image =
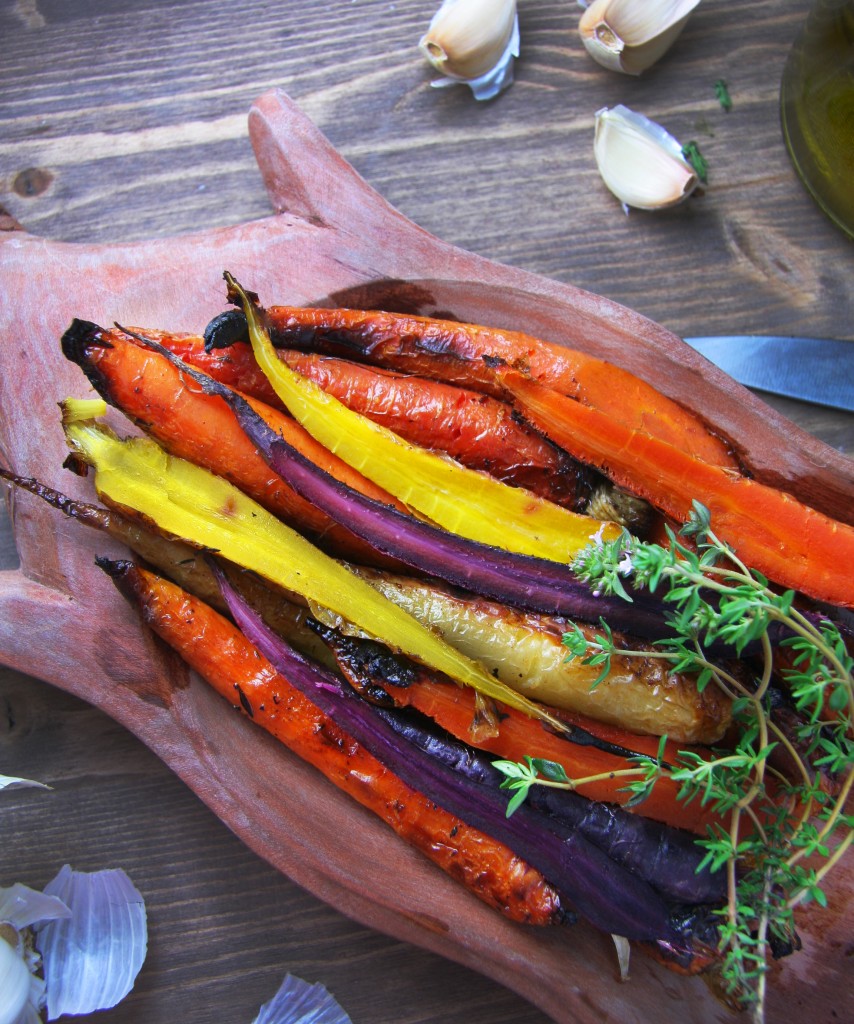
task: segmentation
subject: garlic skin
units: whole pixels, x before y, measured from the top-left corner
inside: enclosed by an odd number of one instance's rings
[[[37,923],[35,942],[44,964],[48,1021],[64,1015],[81,1015],[113,1007],[130,992],[147,954],[147,920],[143,898],[125,873],[119,869],[108,869],[92,872],[78,872],[65,865],[44,890],[44,896],[53,898],[69,909],[68,915]]]
[[[419,43],[419,49],[426,58],[446,78],[432,84],[440,86],[461,82],[469,85],[477,99],[489,99],[513,83],[513,60],[519,53],[519,36],[516,0],[444,0]]]
[[[252,1024],[352,1024],[351,1019],[334,998],[321,983],[311,984],[288,973],[275,996],[268,1003],[264,1004]]]
[[[603,109],[595,114],[594,153],[599,172],[610,191],[627,207],[649,210],[659,210],[679,204],[695,190],[699,182],[696,172],[683,155],[680,143],[660,125],[622,105]]]
[[[602,66],[611,70],[638,76],[661,58],[676,40],[700,0],[593,0],[580,19],[579,34],[588,53]]]

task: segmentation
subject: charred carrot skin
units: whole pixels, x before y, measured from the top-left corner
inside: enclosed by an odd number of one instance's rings
[[[133,342],[131,338],[118,330],[105,330],[77,320],[62,338],[63,353],[80,366],[103,398],[146,431],[170,453],[207,468],[235,484],[283,521],[321,541],[328,550],[354,560],[370,563],[383,559],[370,546],[298,495],[273,473],[237,424],[235,417],[222,400],[203,394],[162,356]],[[400,507],[398,502],[314,441],[298,424],[280,412],[256,401],[254,409],[282,436],[314,462],[369,496]]]
[[[485,902],[515,921],[535,925],[558,924],[563,917],[558,895],[542,876],[502,845],[438,807],[396,777],[286,681],[233,624],[205,604],[163,579],[129,562],[100,562],[119,588],[140,610],[145,622],[224,698],[287,746],[295,754],[322,772],[331,782],[391,826],[395,832]]]
[[[578,787],[579,793],[593,800],[625,805],[631,794],[623,792],[626,780],[622,777],[609,777],[609,773],[628,767],[625,758],[591,744],[580,744],[543,728],[541,724],[505,706],[500,709],[500,727],[496,730],[472,730],[479,714],[474,694],[413,663],[400,659],[370,642],[359,644],[345,637],[337,644],[334,632],[319,626],[319,630],[332,649],[343,675],[369,699],[417,709],[455,738],[506,760],[521,761],[530,755],[562,764],[570,778],[597,777],[595,781]],[[677,801],[678,786],[665,776],[661,778],[645,801],[635,809],[639,814],[672,826],[705,835],[707,826],[721,820],[699,801]],[[658,758],[659,739],[629,733],[578,715],[561,714],[563,719],[606,744]],[[663,756],[673,764],[685,746],[667,742]]]
[[[497,361],[526,371],[539,382],[596,409],[635,430],[646,431],[706,462],[723,466],[736,466],[735,458],[721,439],[711,433],[701,420],[634,375],[601,359],[520,333],[443,320],[379,312],[275,306],[267,310],[270,333],[276,346],[312,350],[361,359],[391,369],[444,380],[502,396],[488,365]]]
[[[799,591],[814,599],[849,608],[854,607],[851,567],[854,563],[854,527],[838,522],[805,505],[788,494],[727,469],[697,461],[673,445],[631,429],[596,410],[561,395],[518,372],[499,368],[495,375],[513,397],[520,414],[569,451],[581,451],[611,479],[679,522],[687,521],[694,500],[700,501],[711,511],[711,525],[716,534],[730,545],[745,563],[778,584]]]
[[[515,420],[509,405],[481,392],[416,376],[397,374],[339,358],[282,349],[278,354],[289,366],[352,409],[390,429],[412,443],[444,452],[469,468],[483,471],[506,483],[525,488],[543,498],[580,512],[585,506],[597,475]],[[205,350],[202,337],[168,335],[162,331],[156,339],[180,358],[230,386],[277,408],[282,406],[247,345],[238,342],[226,349]]]

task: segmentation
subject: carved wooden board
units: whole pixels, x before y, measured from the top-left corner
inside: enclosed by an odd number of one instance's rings
[[[0,456],[7,466],[80,498],[91,498],[90,486],[60,468],[66,454],[56,404],[64,397],[90,394],[80,371],[63,360],[57,341],[73,316],[107,324],[113,321],[197,332],[224,307],[223,269],[259,293],[261,301],[382,307],[514,328],[579,347],[622,364],[698,411],[734,442],[756,475],[849,522],[854,514],[852,463],[787,421],[709,365],[673,335],[631,311],[598,296],[502,266],[446,245],[406,220],[367,186],[284,94],[271,92],[258,101],[249,115],[250,135],[276,214],[265,220],[187,237],[125,245],[91,246],[46,242],[18,230],[0,231],[0,267],[5,293],[0,318]],[[28,496],[18,495],[12,509],[21,569],[0,574],[0,660],[50,682],[103,709],[141,738],[254,850],[319,897],[362,922],[466,964],[513,988],[561,1023],[644,1022],[695,1024],[731,1020],[700,980],[680,978],[635,955],[630,984],[619,984],[610,939],[584,927],[544,931],[513,926],[475,900],[329,784],[224,704],[148,634],[92,561],[105,544]],[[775,972],[769,1018],[798,1019],[796,1005],[815,1020],[846,1019],[851,940],[845,917],[851,906],[851,866],[832,883],[832,911],[801,922],[806,951]]]

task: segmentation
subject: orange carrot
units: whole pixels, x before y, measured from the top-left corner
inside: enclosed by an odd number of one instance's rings
[[[103,398],[144,429],[173,455],[192,461],[229,480],[274,514],[317,539],[335,553],[371,564],[382,560],[370,546],[336,523],[298,495],[270,469],[238,425],[233,414],[221,399],[203,394],[193,382],[188,380],[163,356],[136,344],[124,333],[87,325],[67,332],[62,342],[66,356],[79,364]],[[400,503],[329,452],[289,417],[252,399],[253,406],[266,422],[304,455],[342,481],[372,497],[402,509]]]
[[[498,729],[480,729],[477,699],[474,693],[409,662],[405,685],[391,682],[379,675],[366,677],[374,663],[359,660],[358,665],[347,657],[347,647],[338,651],[331,641],[341,671],[358,691],[373,684],[390,697],[397,707],[414,707],[459,740],[505,759],[521,762],[527,755],[561,763],[570,778],[576,779],[596,776],[595,780],[578,787],[578,792],[590,799],[625,805],[632,794],[623,791],[628,781],[626,777],[609,774],[630,767],[625,758],[590,745],[578,744],[543,727],[541,723],[510,708],[500,706]],[[667,777],[661,777],[650,795],[636,810],[643,816],[705,835],[707,825],[720,819],[699,801],[679,802],[676,796],[679,787]],[[659,739],[635,734],[584,717],[561,712],[559,717],[608,743],[657,758],[659,749]],[[665,760],[676,764],[678,753],[686,746],[667,741],[664,753]],[[701,748],[686,748],[701,753]]]
[[[504,846],[443,810],[404,783],[363,748],[289,683],[227,619],[173,584],[126,561],[101,563],[120,589],[139,607],[147,624],[185,659],[217,692],[254,721],[286,745],[295,754],[321,771],[330,781],[388,824],[403,838],[484,901],[517,922],[540,925],[556,924],[562,919],[558,895],[542,876]]]
[[[727,446],[694,415],[633,374],[603,360],[517,332],[428,318],[379,312],[275,306],[266,310],[271,336],[277,346],[343,354],[392,369],[435,378],[495,393],[495,380],[487,364],[503,363],[523,370],[542,383],[596,409],[630,429],[646,431],[702,460],[721,466],[737,465]]]
[[[583,509],[595,474],[516,421],[509,405],[481,392],[416,376],[399,374],[342,359],[282,349],[278,354],[289,366],[352,409],[391,430],[412,443],[443,452],[470,468],[486,472],[502,481],[531,491],[539,496],[578,511]],[[174,354],[220,381],[280,409],[281,404],[255,360],[250,347],[239,342],[227,348],[206,352],[201,337],[160,334],[157,339]]]
[[[558,444],[577,456],[598,466],[612,481],[645,499],[674,520],[685,522],[696,499],[710,509],[712,529],[745,563],[777,583],[820,600],[847,607],[854,607],[854,591],[850,568],[854,561],[854,528],[834,520],[805,505],[788,494],[724,468],[704,463],[677,447],[640,430],[634,430],[597,410],[568,398],[518,372],[499,368],[495,374],[513,397],[521,414]]]

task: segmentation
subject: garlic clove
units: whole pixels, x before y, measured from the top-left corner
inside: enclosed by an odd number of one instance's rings
[[[463,82],[470,85],[478,98],[489,98],[512,83],[513,58],[519,54],[519,39],[516,0],[444,0],[419,43],[419,48],[428,61],[451,82]]]
[[[595,116],[594,154],[600,174],[609,190],[627,207],[649,210],[657,210],[676,205],[688,197],[699,184],[696,172],[683,155],[680,143],[660,125],[622,105],[611,108],[602,108]]]
[[[14,1024],[21,1019],[29,1001],[31,973],[18,946],[17,933],[10,934],[0,933],[0,1024]]]
[[[597,62],[608,69],[638,76],[658,61],[676,40],[700,0],[593,0],[580,19],[579,32],[586,49]]]

